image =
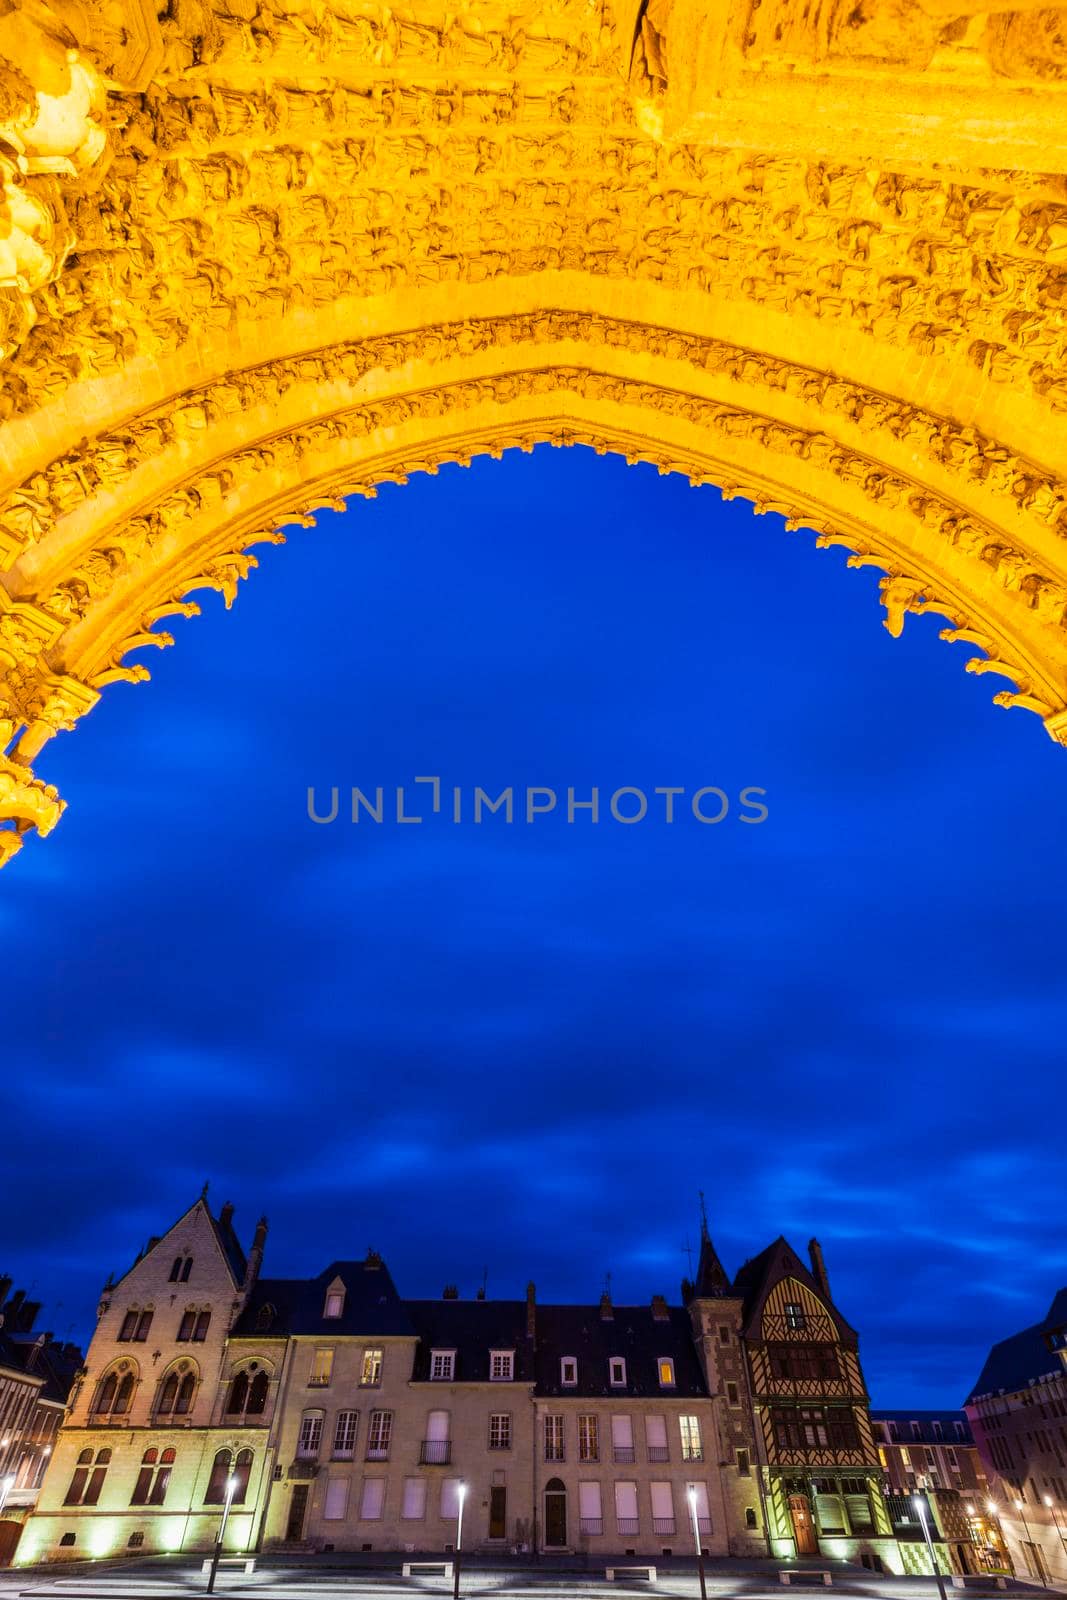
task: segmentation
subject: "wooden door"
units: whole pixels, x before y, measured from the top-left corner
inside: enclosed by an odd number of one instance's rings
[[[789,1496],[789,1505],[798,1555],[812,1555],[818,1553],[818,1544],[808,1497],[799,1493]]]
[[[545,1494],[545,1547],[564,1547],[567,1542],[566,1493],[562,1481],[557,1478],[549,1481]]]
[[[490,1491],[489,1526],[488,1535],[490,1539],[501,1540],[506,1539],[506,1486],[491,1486]]]
[[[302,1540],[308,1500],[309,1487],[305,1482],[294,1486],[291,1498],[288,1521],[285,1537],[287,1541],[297,1542]]]
[[[9,1565],[12,1560],[22,1532],[23,1524],[10,1520],[0,1521],[0,1566]]]

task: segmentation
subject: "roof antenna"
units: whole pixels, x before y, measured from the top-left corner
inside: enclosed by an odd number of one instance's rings
[[[692,1272],[692,1248],[687,1234],[686,1243],[682,1248],[687,1257],[688,1271],[691,1278]]]

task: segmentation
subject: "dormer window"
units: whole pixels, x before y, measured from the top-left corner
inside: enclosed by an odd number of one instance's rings
[[[323,1315],[325,1319],[338,1319],[343,1315],[345,1298],[344,1291],[331,1289],[326,1295]]]
[[[612,1357],[609,1361],[609,1381],[612,1387],[626,1387],[626,1363],[624,1358],[618,1357]]]
[[[455,1350],[450,1350],[431,1350],[430,1375],[431,1381],[452,1381],[454,1377],[455,1359]]]
[[[561,1362],[561,1386],[568,1387],[573,1387],[577,1385],[577,1360],[573,1357],[562,1357]]]
[[[661,1388],[674,1387],[676,1382],[674,1362],[672,1358],[660,1357],[657,1363],[658,1379]]]
[[[493,1350],[490,1354],[490,1375],[491,1381],[512,1381],[514,1374],[514,1351]]]
[[[803,1306],[794,1302],[785,1304],[784,1312],[786,1324],[789,1329],[797,1331],[803,1330],[806,1325],[806,1316]]]

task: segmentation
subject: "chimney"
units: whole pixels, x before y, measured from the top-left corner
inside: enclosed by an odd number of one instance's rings
[[[527,1285],[526,1300],[526,1337],[532,1341],[536,1338],[536,1317],[535,1284],[531,1280]]]
[[[808,1249],[811,1262],[812,1273],[819,1287],[821,1293],[827,1302],[831,1302],[831,1293],[821,1247],[817,1239],[813,1238],[809,1242]]]
[[[10,1276],[2,1275],[0,1278],[0,1308],[2,1308],[9,1292],[13,1281]]]
[[[221,1207],[218,1220],[221,1228],[225,1230],[229,1229],[232,1225],[232,1220],[234,1213],[234,1206],[231,1202],[227,1202]]]
[[[257,1223],[247,1262],[246,1272],[243,1287],[246,1291],[250,1290],[257,1279],[261,1268],[263,1254],[268,1228],[267,1218],[263,1215]]]
[[[24,1300],[17,1316],[16,1331],[23,1333],[28,1333],[32,1331],[34,1322],[41,1309],[41,1303]]]
[[[25,1296],[25,1290],[19,1288],[10,1298],[4,1308],[8,1326],[17,1331],[19,1325],[19,1315]]]
[[[382,1264],[382,1259],[379,1253],[371,1247],[368,1250],[364,1264],[365,1270],[377,1270],[381,1268]]]
[[[669,1321],[669,1310],[665,1298],[661,1295],[653,1295],[651,1305],[653,1319],[657,1321]]]
[[[459,1300],[458,1287],[453,1284],[446,1284],[443,1290],[442,1298],[446,1300]]]
[[[484,1286],[478,1288],[476,1295],[476,1300],[483,1302],[486,1300],[486,1290]]]
[[[605,1289],[600,1298],[600,1314],[601,1320],[613,1320],[613,1309],[610,1295]]]

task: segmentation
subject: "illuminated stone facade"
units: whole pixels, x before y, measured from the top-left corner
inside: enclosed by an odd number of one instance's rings
[[[0,861],[55,824],[63,802],[31,769],[48,740],[90,710],[107,684],[146,678],[141,652],[171,642],[160,621],[196,611],[195,592],[213,587],[231,602],[260,545],[325,506],[444,464],[542,443],[582,443],[722,487],[882,569],[886,627],[898,635],[908,612],[936,611],[971,653],[967,668],[1007,679],[996,700],[1036,710],[1055,739],[1067,742],[1067,513],[1063,442],[1067,395],[1067,115],[1063,12],[1024,0],[983,10],[942,0],[880,0],[809,8],[794,0],[554,0],[384,6],[369,0],[189,0],[164,12],[135,0],[19,0],[0,20],[3,209],[0,242]]]

